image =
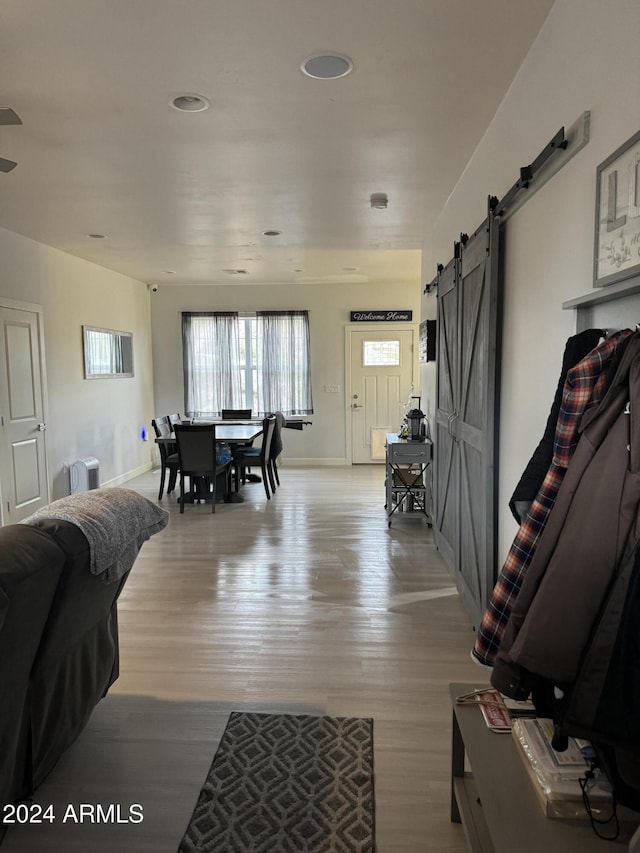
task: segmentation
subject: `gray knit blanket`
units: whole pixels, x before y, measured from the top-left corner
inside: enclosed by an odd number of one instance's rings
[[[130,570],[143,543],[153,535],[166,527],[169,520],[169,513],[137,492],[121,488],[103,488],[63,497],[40,509],[20,523],[33,525],[43,519],[57,519],[70,522],[79,527],[87,539],[90,550],[90,571],[108,583],[118,580]]]

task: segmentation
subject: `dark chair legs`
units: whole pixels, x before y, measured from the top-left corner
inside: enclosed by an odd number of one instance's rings
[[[163,465],[161,469],[161,473],[160,486],[158,496],[158,500],[161,500],[163,495],[164,489],[166,470]]]
[[[169,471],[169,477],[167,490],[167,494],[170,494],[174,491],[177,479],[177,469],[172,467],[168,469]],[[163,495],[167,469],[168,468],[162,464],[161,472],[160,486],[158,496],[158,500],[161,500]]]
[[[267,499],[271,499],[271,494],[269,489],[269,485],[271,478],[268,471],[268,462],[262,462],[261,466],[262,478],[264,486]]]

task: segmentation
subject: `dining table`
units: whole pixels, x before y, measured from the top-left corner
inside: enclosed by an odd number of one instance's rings
[[[215,426],[216,443],[225,443],[232,446],[250,444],[263,433],[262,420],[237,422],[223,421],[197,421],[197,425],[208,425]],[[175,444],[175,433],[164,436],[159,436],[154,439],[157,444]],[[243,496],[230,492],[224,501],[228,503],[240,503],[244,501]],[[193,502],[197,497],[193,490],[185,495],[185,502]],[[260,478],[253,474],[250,480],[260,482]],[[210,499],[215,499],[212,495]]]
[[[224,442],[230,444],[243,444],[250,443],[262,434],[262,421],[249,422],[209,421],[198,421],[197,425],[215,425],[216,429],[216,442]],[[159,444],[175,444],[175,436],[173,432],[169,435],[156,437],[155,441]]]

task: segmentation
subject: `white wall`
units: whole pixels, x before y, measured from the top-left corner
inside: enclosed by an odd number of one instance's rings
[[[557,0],[497,113],[438,220],[423,259],[423,281],[433,279],[437,262],[447,263],[461,231],[471,233],[485,216],[487,195],[502,196],[517,179],[520,166],[530,163],[561,126],[569,127],[585,110],[591,111],[591,141],[507,223],[500,438],[499,549],[501,560],[513,539],[515,525],[507,507],[509,497],[544,428],[558,379],[566,339],[575,332],[575,314],[561,309],[562,302],[589,292],[592,287],[596,166],[640,128],[640,50],[640,2],[634,0]],[[434,316],[434,297],[424,298],[423,316]]]
[[[69,493],[68,476],[64,464],[87,455],[99,458],[101,484],[121,482],[150,467],[153,441],[143,442],[139,435],[144,424],[149,432],[153,408],[153,383],[151,355],[149,296],[146,285],[0,228],[0,297],[43,305],[48,400],[47,447],[52,500]],[[83,353],[81,328],[83,324],[133,332],[135,378],[84,380]]]
[[[314,423],[302,431],[286,430],[284,460],[321,464],[345,464],[347,457],[345,407],[345,326],[349,324],[349,311],[354,310],[383,309],[411,309],[418,320],[420,285],[400,285],[390,282],[385,288],[368,285],[289,285],[271,286],[257,285],[213,286],[161,285],[158,292],[152,295],[152,319],[155,401],[157,412],[161,414],[174,411],[184,412],[182,364],[181,312],[192,310],[229,310],[248,311],[272,309],[289,310],[309,310],[314,414],[309,419]],[[325,392],[324,385],[338,385],[341,393]]]

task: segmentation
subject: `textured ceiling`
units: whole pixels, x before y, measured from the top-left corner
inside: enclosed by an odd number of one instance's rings
[[[432,225],[500,103],[552,4],[549,0],[203,0],[0,0],[0,107],[14,108],[24,125],[0,128],[0,156],[18,161],[16,169],[0,176],[0,226],[146,282],[197,283],[380,282],[420,281],[420,251]],[[312,80],[299,70],[304,58],[325,50],[349,55],[354,63],[352,74],[337,80]],[[182,93],[203,94],[212,105],[205,113],[180,113],[169,102]],[[368,198],[377,191],[388,194],[388,209],[372,210]],[[264,237],[266,228],[282,231],[280,237]]]

